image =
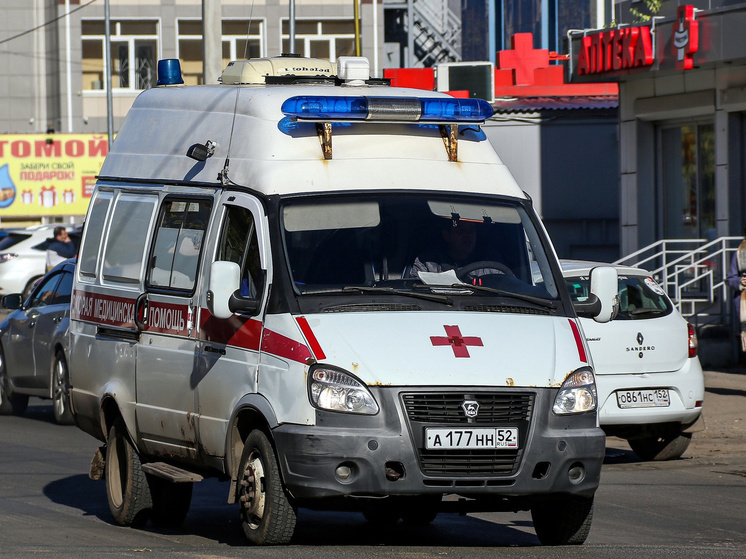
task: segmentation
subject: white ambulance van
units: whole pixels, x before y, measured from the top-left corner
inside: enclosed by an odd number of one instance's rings
[[[390,87],[369,75],[367,59],[342,57],[338,63],[284,57],[230,63],[217,85],[183,87],[173,61],[161,61],[158,87],[142,92],[130,110],[105,161],[90,203],[75,276],[70,329],[70,401],[79,427],[104,443],[91,464],[91,478],[105,478],[110,511],[119,525],[180,524],[188,513],[193,483],[209,476],[225,480],[228,501],[237,503],[244,533],[255,544],[285,544],[293,536],[298,508],[361,511],[371,523],[430,523],[440,511],[531,511],[538,538],[545,544],[583,543],[588,532],[606,444],[597,423],[595,380],[585,342],[553,249],[531,203],[493,150],[479,125],[493,113],[485,101]],[[613,316],[617,273],[602,266],[592,272],[592,297],[580,310],[603,322]]]

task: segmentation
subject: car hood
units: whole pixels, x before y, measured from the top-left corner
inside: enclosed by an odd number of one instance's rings
[[[422,385],[519,386],[548,387],[559,386],[570,373],[584,365],[568,318],[500,313],[417,312],[371,313],[305,315],[310,328],[317,340],[323,356],[319,356],[319,362],[340,367],[352,373],[368,385]]]

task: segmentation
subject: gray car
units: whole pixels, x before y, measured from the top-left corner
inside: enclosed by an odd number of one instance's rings
[[[22,415],[26,411],[29,396],[53,399],[55,420],[61,424],[73,424],[73,418],[68,399],[67,336],[75,259],[70,259],[54,267],[38,284],[25,302],[21,294],[6,295],[3,299],[4,306],[12,311],[0,325],[0,414]]]

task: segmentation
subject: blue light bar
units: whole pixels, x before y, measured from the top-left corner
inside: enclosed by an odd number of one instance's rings
[[[285,115],[299,120],[318,121],[384,121],[446,123],[482,123],[493,114],[492,108],[485,100],[477,99],[436,98],[341,96],[298,96],[287,99],[280,108]]]

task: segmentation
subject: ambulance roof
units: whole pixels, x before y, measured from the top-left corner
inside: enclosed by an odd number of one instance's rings
[[[332,124],[331,159],[325,159],[316,123],[302,121],[288,115],[286,100],[293,98],[337,97],[375,99],[385,98],[454,99],[441,93],[376,85],[349,85],[311,84],[174,86],[158,87],[144,91],[138,96],[128,114],[101,169],[100,178],[107,180],[148,180],[188,184],[221,184],[219,176],[226,166],[229,182],[268,194],[292,194],[374,189],[421,189],[525,196],[478,126],[460,126],[457,161],[450,161],[439,126],[413,122],[336,122]],[[187,156],[190,147],[206,145],[215,149],[203,162]]]

